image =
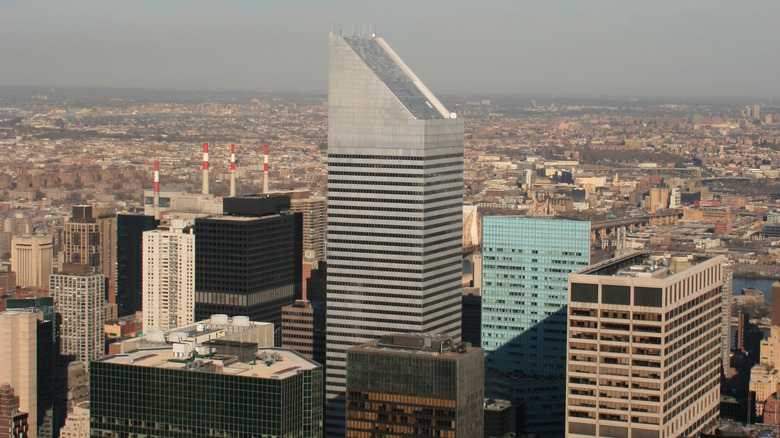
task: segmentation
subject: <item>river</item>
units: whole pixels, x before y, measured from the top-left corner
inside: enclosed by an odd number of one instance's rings
[[[772,279],[746,278],[734,277],[732,291],[734,295],[740,295],[743,288],[751,288],[761,290],[765,295],[765,301],[767,305],[771,305],[771,298],[772,284],[778,280]]]

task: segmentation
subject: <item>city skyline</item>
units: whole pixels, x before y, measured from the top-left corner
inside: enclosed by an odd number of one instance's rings
[[[332,26],[328,38],[328,99],[264,91],[174,92],[74,88],[35,92],[0,86],[0,153],[0,310],[0,338],[0,382],[0,431],[26,420],[33,437],[108,435],[353,437],[358,436],[622,436],[635,438],[712,435],[735,422],[780,424],[780,358],[780,144],[780,105],[771,97],[714,105],[686,97],[650,104],[634,98],[517,98],[486,94],[441,101],[423,80],[466,84],[472,72],[450,68],[446,56],[461,56],[482,82],[502,86],[495,73],[518,59],[482,61],[441,30],[461,12],[434,1],[420,5],[404,36],[430,55],[406,62],[377,28],[365,26],[355,33]],[[112,56],[91,52],[93,44],[76,45],[86,70],[94,57],[114,71],[132,59],[112,64],[130,46],[156,51],[143,37],[123,45],[109,37],[101,42]],[[602,2],[555,11],[590,27],[599,25],[589,17],[610,11],[649,8]],[[78,0],[61,20],[82,12],[90,20],[127,11],[127,6],[85,8]],[[169,32],[198,27],[203,4],[181,9]],[[651,74],[630,53],[616,72],[639,82]],[[215,22],[203,27],[205,37],[169,48],[198,48],[236,4],[214,9]],[[170,2],[151,17],[129,14],[149,29],[171,17]],[[464,38],[490,54],[506,45],[471,35]],[[205,66],[199,77],[230,82],[218,63]],[[176,58],[155,65],[164,77],[187,67]],[[628,27],[651,23],[656,34],[668,28],[648,12]],[[427,64],[451,73],[415,75],[415,66]],[[762,75],[764,64],[737,64],[749,75]],[[676,34],[680,47],[699,47],[699,39]],[[607,37],[620,34],[620,26],[592,31]],[[255,60],[265,49],[260,45],[239,58]],[[425,34],[415,31],[415,20],[431,22]],[[238,36],[250,18],[234,16]],[[290,59],[301,56],[273,37]],[[146,63],[127,77],[146,78]],[[26,281],[38,270],[49,282]],[[700,21],[713,17],[702,2]],[[32,238],[47,251],[36,257]],[[696,4],[660,9],[677,13]],[[711,86],[724,77],[700,76]],[[70,43],[49,38],[55,50]],[[543,32],[532,44],[547,47]],[[300,11],[302,21],[320,5]],[[506,53],[523,53],[527,46],[518,45]],[[536,86],[518,75],[517,85]],[[616,44],[599,48],[606,57]],[[288,5],[267,8],[280,14]],[[9,12],[27,8],[13,2]]]
[[[384,4],[341,1],[324,4],[274,4],[238,2],[227,6],[202,3],[172,3],[161,6],[145,2],[111,6],[85,2],[29,4],[15,1],[4,6],[0,22],[0,37],[9,42],[0,51],[6,67],[0,84],[49,87],[78,86],[136,88],[217,89],[324,92],[327,86],[326,51],[321,39],[325,33],[375,33],[384,36],[435,93],[622,95],[639,96],[780,96],[780,80],[771,73],[780,67],[780,59],[771,55],[771,43],[780,36],[771,19],[780,13],[780,5],[770,2],[751,3],[749,8],[738,4],[701,2],[630,4],[606,1],[582,3],[560,1],[541,4],[429,2],[411,8]],[[451,51],[428,52],[419,41],[434,47],[458,47]]]

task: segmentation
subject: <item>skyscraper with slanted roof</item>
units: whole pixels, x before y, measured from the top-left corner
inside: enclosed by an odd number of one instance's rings
[[[391,333],[441,333],[460,340],[463,167],[463,122],[447,110],[382,39],[374,36],[345,37],[331,33],[329,40],[329,88],[327,246],[328,271],[327,328],[326,429],[328,436],[344,436],[344,403],[348,349]]]

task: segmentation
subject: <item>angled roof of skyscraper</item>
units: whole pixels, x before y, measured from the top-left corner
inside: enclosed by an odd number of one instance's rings
[[[445,119],[451,117],[446,109],[382,39],[377,37],[344,37],[345,41],[386,86],[389,90],[401,103],[415,119]]]

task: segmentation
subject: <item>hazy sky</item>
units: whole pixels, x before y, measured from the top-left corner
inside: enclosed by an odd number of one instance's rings
[[[20,85],[271,90],[276,91],[327,91],[327,35],[333,26],[350,36],[356,28],[372,25],[434,93],[632,95],[780,96],[780,0],[734,1],[596,1],[435,1],[356,1],[244,0],[206,1],[188,0],[66,1],[0,0],[0,84]]]

